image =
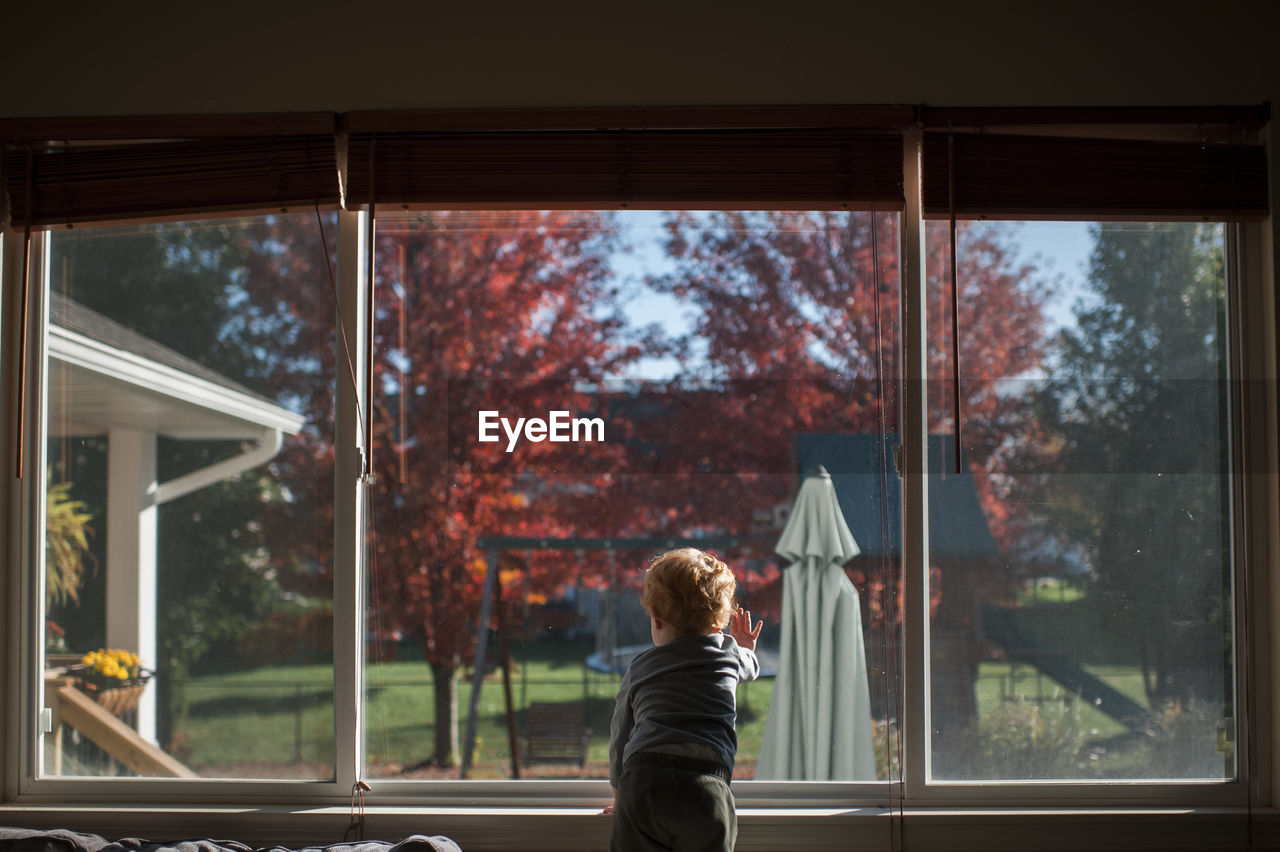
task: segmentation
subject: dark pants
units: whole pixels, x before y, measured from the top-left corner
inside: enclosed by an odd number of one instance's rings
[[[730,771],[720,764],[672,755],[640,752],[627,761],[619,777],[610,848],[612,852],[732,852],[737,834],[735,803],[729,785]]]

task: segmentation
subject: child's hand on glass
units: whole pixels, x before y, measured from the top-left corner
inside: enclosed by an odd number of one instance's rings
[[[752,630],[751,614],[740,607],[731,615],[729,626],[729,633],[740,646],[748,650],[754,651],[757,639],[763,626],[763,620],[757,623]]]

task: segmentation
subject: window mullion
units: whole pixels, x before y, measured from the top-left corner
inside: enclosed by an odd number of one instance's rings
[[[908,798],[918,796],[924,790],[929,739],[927,721],[928,693],[926,666],[928,642],[927,573],[925,562],[928,551],[927,454],[927,407],[926,384],[927,357],[925,248],[921,201],[921,132],[915,130],[904,135],[903,179],[906,204],[901,229],[901,275],[902,405],[903,487],[901,560],[904,603],[903,652],[903,791]]]
[[[337,323],[335,347],[336,368],[334,530],[334,669],[335,779],[340,786],[352,786],[363,773],[362,668],[364,564],[363,487],[361,480],[362,413],[368,393],[365,380],[368,296],[365,254],[368,249],[364,213],[340,212],[339,217],[339,239],[337,273]]]
[[[1267,299],[1267,288],[1249,286],[1264,279],[1260,262],[1261,229],[1254,223],[1237,223],[1227,226],[1225,265],[1233,373],[1241,379],[1232,383],[1233,455],[1234,472],[1239,479],[1231,491],[1234,504],[1232,546],[1237,565],[1233,575],[1235,612],[1233,640],[1235,730],[1238,779],[1246,786],[1242,794],[1255,802],[1270,800],[1272,735],[1270,726],[1258,722],[1272,692],[1268,678],[1258,676],[1269,668],[1273,652],[1268,644],[1267,608],[1257,602],[1270,600],[1268,576],[1258,569],[1275,550],[1275,524],[1257,521],[1274,515],[1274,477],[1250,475],[1254,472],[1276,470],[1274,442],[1256,437],[1276,435],[1276,398],[1273,362],[1259,353],[1275,353],[1275,301]]]
[[[32,231],[29,248],[20,233],[8,231],[5,238],[5,291],[13,315],[7,327],[12,333],[7,345],[9,386],[25,397],[25,406],[12,405],[11,411],[23,411],[23,418],[8,420],[3,444],[11,462],[3,468],[11,473],[9,496],[17,501],[6,513],[12,565],[31,565],[42,559],[43,493],[43,414],[43,295],[47,288],[47,240],[43,232]],[[5,732],[6,768],[13,767],[3,779],[7,798],[25,791],[40,770],[39,755],[43,740],[37,732],[43,692],[42,669],[35,661],[40,636],[36,626],[43,624],[43,596],[32,595],[32,572],[21,571],[6,585],[11,623],[9,650],[9,682],[18,684],[16,694],[30,697],[28,701],[10,702]],[[21,300],[25,254],[27,280],[33,283],[26,291],[26,305]],[[20,440],[24,446],[19,470],[17,449]],[[25,359],[18,357],[18,350],[25,345]],[[26,376],[17,375],[24,360]],[[24,313],[27,325],[23,333]]]

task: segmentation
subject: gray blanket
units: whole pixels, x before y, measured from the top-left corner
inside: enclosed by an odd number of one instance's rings
[[[138,838],[127,838],[113,841],[94,834],[80,833],[64,829],[36,830],[0,827],[0,852],[462,852],[453,840],[443,836],[412,835],[397,842],[371,840],[327,845],[291,848],[276,846],[256,848],[237,841],[201,838],[166,841],[155,841]]]

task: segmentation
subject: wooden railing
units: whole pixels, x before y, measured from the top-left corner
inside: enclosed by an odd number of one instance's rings
[[[53,714],[54,766],[50,768],[56,774],[61,774],[63,724],[69,725],[125,767],[141,776],[195,778],[197,774],[152,743],[140,736],[137,732],[76,687],[65,678],[51,677],[46,679],[46,695]]]

